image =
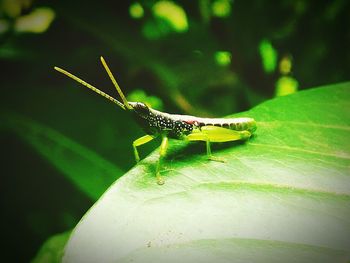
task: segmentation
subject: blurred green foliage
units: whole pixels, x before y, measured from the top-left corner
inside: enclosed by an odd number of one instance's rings
[[[231,56],[230,52],[226,51],[217,51],[215,54],[215,58],[218,65],[227,66],[231,63]]]
[[[127,99],[129,101],[136,102],[140,101],[143,102],[150,107],[154,109],[162,111],[164,110],[164,106],[162,100],[159,98],[155,96],[147,96],[147,95],[144,90],[136,89],[134,90],[128,94]]]
[[[152,7],[152,11],[155,17],[158,19],[162,20],[170,25],[172,30],[176,32],[184,32],[188,30],[188,23],[186,14],[182,7],[178,5],[171,1],[167,1],[161,0],[163,1],[156,1]]]
[[[277,52],[273,46],[272,46],[271,42],[265,39],[260,42],[259,49],[261,57],[264,70],[267,73],[271,73],[275,71],[277,62]]]
[[[279,78],[276,83],[276,96],[283,96],[291,94],[296,92],[298,88],[298,83],[294,78],[286,76],[283,76]]]
[[[111,95],[116,96],[116,92],[98,61],[100,54],[105,56],[125,93],[150,103],[154,103],[168,112],[206,116],[221,116],[248,109],[269,98],[320,85],[348,80],[350,69],[349,34],[350,4],[347,0],[323,1],[319,2],[283,0],[277,3],[265,0],[249,1],[209,0],[187,1],[168,1],[146,0],[136,2],[122,1],[67,1],[0,0],[1,112],[16,112],[52,130],[105,159],[120,171],[125,172],[134,165],[131,142],[144,134],[137,125],[123,112],[112,104],[53,71],[53,66],[60,66],[76,74]],[[71,229],[94,202],[79,186],[64,177],[64,171],[58,169],[50,159],[36,152],[11,131],[2,128],[1,137],[4,164],[0,186],[3,225],[16,225],[16,234],[9,227],[3,235],[7,242],[4,248],[14,261],[27,261],[34,256],[43,241],[53,234]],[[143,157],[158,145],[156,141],[140,149]]]
[[[231,13],[231,3],[234,1],[230,0],[216,0],[211,3],[211,7],[213,16],[222,17],[228,17]]]
[[[133,3],[132,3],[129,8],[129,12],[131,17],[137,19],[142,18],[144,14],[144,10],[141,4],[137,2]]]

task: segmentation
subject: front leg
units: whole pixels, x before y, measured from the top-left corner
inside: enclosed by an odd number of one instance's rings
[[[168,138],[165,136],[162,137],[162,142],[160,148],[160,155],[157,166],[156,170],[156,174],[157,182],[159,185],[163,185],[164,183],[164,181],[160,174],[161,165],[165,156],[166,156],[166,152],[168,147]]]
[[[138,152],[137,147],[147,143],[155,138],[155,137],[148,135],[144,135],[146,136],[143,136],[137,139],[133,142],[133,146],[134,152],[136,163],[140,161],[139,153]]]

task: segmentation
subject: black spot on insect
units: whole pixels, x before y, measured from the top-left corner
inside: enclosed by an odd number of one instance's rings
[[[236,124],[237,123],[231,123],[230,126],[231,129],[236,130],[237,129]]]
[[[241,130],[246,130],[247,128],[247,124],[245,123],[241,123]]]
[[[229,124],[228,123],[224,123],[223,125],[222,123],[222,127],[229,128]]]
[[[222,127],[222,125],[217,123],[218,124],[214,124],[214,126],[221,127]]]

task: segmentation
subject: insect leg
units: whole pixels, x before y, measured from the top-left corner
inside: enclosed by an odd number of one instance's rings
[[[211,150],[211,144],[210,136],[206,133],[202,131],[198,131],[200,132],[193,133],[187,136],[186,139],[188,139],[190,141],[204,141],[206,142],[206,146],[207,156],[209,160],[217,161],[221,162],[225,162],[225,160],[217,157],[213,156]]]
[[[168,146],[168,138],[165,136],[163,136],[162,141],[160,148],[160,155],[157,166],[156,171],[157,183],[160,185],[164,184],[164,181],[160,174],[161,165],[164,158],[165,157]]]
[[[206,144],[207,156],[208,160],[216,161],[221,162],[226,162],[225,159],[224,159],[217,157],[213,156],[211,151],[211,147],[209,138],[207,136]]]
[[[145,144],[154,139],[156,137],[153,137],[149,135],[144,135],[146,136],[143,136],[137,139],[133,142],[133,146],[135,158],[136,162],[139,162],[140,160],[139,154],[136,147],[140,146],[141,145]]]

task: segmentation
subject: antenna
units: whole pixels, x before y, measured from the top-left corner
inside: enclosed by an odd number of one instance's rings
[[[121,98],[124,105],[127,109],[132,109],[132,107],[128,102],[122,91],[114,77],[107,64],[103,57],[101,56],[100,58],[102,63],[110,78],[112,82],[117,90],[117,91]]]
[[[92,85],[86,82],[74,75],[65,70],[62,69],[58,67],[54,67],[55,70],[69,77],[95,92],[100,95],[104,97],[113,102],[125,110],[125,106],[120,102],[111,96],[103,92]]]

